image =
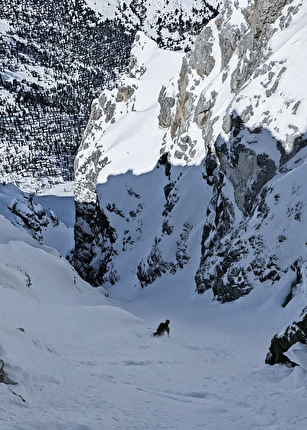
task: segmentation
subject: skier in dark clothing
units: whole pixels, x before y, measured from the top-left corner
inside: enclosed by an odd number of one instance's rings
[[[165,322],[161,322],[158,327],[155,333],[154,332],[154,336],[160,336],[165,334],[165,332],[167,332],[169,337],[170,330],[169,327],[170,320],[169,322],[168,318]]]
[[[1,383],[4,382],[4,369],[3,371],[4,366],[4,362],[1,358],[0,361],[0,381]]]

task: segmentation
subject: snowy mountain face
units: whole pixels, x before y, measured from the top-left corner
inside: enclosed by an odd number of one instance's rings
[[[134,28],[141,29],[161,47],[173,50],[190,50],[196,38],[203,26],[216,16],[219,5],[219,1],[193,0],[132,0],[127,2],[123,1],[119,2],[119,7],[120,15],[128,27],[132,25]]]
[[[306,45],[306,4],[302,1],[273,1],[270,8],[265,1],[226,1],[220,15],[203,30],[189,53],[159,49],[156,43],[141,32],[137,33],[128,70],[115,89],[106,90],[93,102],[91,114],[75,164],[76,174],[75,203],[68,185],[37,194],[27,193],[10,184],[0,185],[0,361],[1,428],[8,430],[131,430],[147,428],[229,430],[263,429],[276,430],[305,430],[307,417],[306,406],[307,337],[306,256],[306,84],[303,78],[305,59],[300,55]],[[170,319],[170,336],[158,338],[151,335],[165,318]],[[66,258],[73,246],[73,228],[75,236],[74,265],[95,288],[82,279]],[[87,1],[96,12],[103,13],[107,2]],[[118,13],[112,2],[109,12]],[[281,362],[287,366],[267,366]]]
[[[184,281],[191,288],[202,294],[211,289],[216,300],[223,302],[236,300],[257,288],[277,289],[283,291],[280,307],[291,307],[293,301],[300,300],[302,310],[306,303],[305,281],[306,239],[304,235],[306,219],[306,101],[305,60],[297,61],[306,44],[306,4],[300,0],[267,2],[246,0],[240,3],[226,0],[219,15],[204,28],[188,54],[162,51],[142,33],[137,34],[129,70],[116,89],[104,92],[94,101],[88,126],[75,162],[77,215],[75,230],[76,251],[74,261],[76,269],[94,285],[115,285],[114,290],[160,285],[163,280],[176,284]]]
[[[74,245],[73,233],[75,217],[75,207],[71,190],[64,188],[61,197],[46,194],[44,195],[35,195],[20,191],[17,187],[12,184],[4,185],[0,184],[0,214],[21,230],[26,232],[41,244],[56,248],[64,258],[73,249]]]
[[[45,0],[13,0],[0,5],[0,54],[1,58],[0,81],[0,127],[1,137],[0,154],[1,158],[0,175],[2,181],[13,182],[27,191],[36,191],[39,187],[74,179],[73,161],[88,119],[92,100],[105,88],[114,86],[117,76],[127,65],[131,47],[136,31],[141,28],[155,38],[162,46],[174,44],[174,49],[188,49],[201,26],[217,13],[211,5],[199,0],[195,2],[187,1],[125,1],[96,2],[81,0],[56,0],[51,3]]]
[[[256,290],[243,301],[220,305],[207,294],[195,297],[184,285],[174,285],[170,276],[168,288],[138,290],[133,302],[115,302],[105,296],[103,288],[93,288],[81,279],[73,268],[55,249],[43,246],[0,215],[0,324],[1,328],[0,355],[3,374],[0,374],[1,413],[1,428],[8,430],[98,430],[102,428],[135,430],[141,428],[160,429],[162,424],[170,430],[181,430],[201,428],[238,430],[267,428],[279,430],[288,422],[293,430],[304,430],[306,425],[306,352],[303,345],[297,344],[287,354],[302,365],[293,369],[281,366],[275,368],[265,365],[263,357],[270,333],[286,321],[291,313],[288,307],[284,309],[284,314],[278,313],[280,292],[268,296],[267,291]],[[170,319],[170,337],[156,338],[151,334],[166,314]],[[128,307],[134,314],[128,312],[122,307]],[[19,198],[11,188],[11,195]]]

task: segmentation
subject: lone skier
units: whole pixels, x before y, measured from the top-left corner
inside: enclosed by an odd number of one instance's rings
[[[3,371],[4,366],[4,362],[1,358],[0,361],[0,383],[3,383],[4,381],[4,369]]]
[[[161,322],[158,327],[155,333],[154,332],[154,336],[161,336],[165,334],[165,332],[167,332],[169,337],[170,330],[169,327],[170,320],[169,322],[168,318],[165,322]]]

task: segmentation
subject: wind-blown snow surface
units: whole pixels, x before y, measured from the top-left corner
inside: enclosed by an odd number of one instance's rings
[[[120,301],[105,297],[103,288],[94,289],[80,279],[68,263],[54,249],[43,246],[0,216],[0,322],[1,328],[0,357],[5,363],[5,380],[11,384],[0,384],[2,413],[0,428],[8,430],[90,430],[181,429],[236,430],[240,429],[303,430],[306,424],[306,359],[302,347],[297,346],[291,353],[301,356],[302,367],[291,369],[284,366],[268,366],[263,363],[271,335],[291,320],[294,308],[301,309],[300,299],[295,299],[285,308],[281,310],[284,293],[283,288],[257,288],[251,294],[236,302],[222,305],[212,301],[211,292],[195,296],[189,280],[182,271],[178,277],[168,276],[147,289],[127,289],[126,297],[122,295],[123,288],[119,288]],[[171,319],[171,337],[154,338],[152,334],[158,323],[166,318]]]

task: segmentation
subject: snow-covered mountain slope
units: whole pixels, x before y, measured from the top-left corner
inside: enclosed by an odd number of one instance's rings
[[[294,104],[283,105],[291,91],[282,79],[296,67],[292,54],[295,46],[303,46],[306,5],[300,2],[276,1],[269,10],[265,1],[247,1],[240,3],[228,2],[214,26],[209,25],[200,36],[193,51],[181,61],[182,53],[162,52],[146,37],[139,34],[129,72],[117,90],[105,92],[94,102],[92,114],[77,161],[75,248],[74,262],[80,273],[95,285],[103,283],[110,295],[100,286],[94,289],[82,279],[63,256],[71,247],[71,231],[74,220],[72,198],[49,195],[30,196],[7,184],[0,189],[0,358],[4,363],[4,378],[0,372],[1,416],[0,427],[9,430],[80,430],[164,428],[180,430],[203,428],[212,430],[281,429],[304,430],[306,425],[306,340],[307,336],[306,291],[306,142],[304,120],[299,109],[305,106],[304,87],[298,70],[291,92],[298,98]],[[279,52],[287,52],[283,71],[272,86],[254,85],[260,75],[266,77],[266,61]],[[151,336],[158,322],[170,318],[171,337],[158,338]],[[263,107],[279,114],[283,121],[277,131],[268,113],[262,111]],[[272,63],[268,80],[275,78],[279,66]],[[278,40],[284,45],[266,51],[266,45]],[[270,367],[264,362],[268,349],[267,363],[283,362],[291,365]],[[249,41],[254,41],[258,56],[248,51]],[[250,33],[245,23],[253,22],[258,31]],[[27,234],[26,230],[41,240],[44,246]],[[217,121],[224,127],[218,133]]]
[[[76,160],[76,200],[81,203],[96,202],[96,184],[105,183],[110,175],[117,175],[130,170],[137,175],[151,171],[162,155],[171,165],[203,165],[203,174],[209,186],[207,194],[211,201],[211,212],[216,213],[217,205],[222,204],[219,216],[230,219],[228,223],[224,220],[225,234],[232,223],[237,224],[254,213],[261,192],[266,193],[264,186],[273,178],[274,184],[287,168],[292,170],[297,166],[293,163],[286,167],[285,164],[305,143],[304,90],[299,98],[298,91],[305,85],[303,77],[295,59],[296,52],[291,45],[305,46],[307,35],[303,30],[306,17],[306,6],[297,0],[275,10],[274,21],[266,7],[260,1],[254,11],[254,21],[248,18],[252,4],[238,10],[230,2],[226,2],[218,21],[209,24],[200,36],[193,51],[183,59],[178,81],[174,77],[182,54],[162,52],[148,39],[139,33],[133,50],[129,76],[124,77],[119,88],[103,93],[93,104],[92,115]],[[238,33],[238,47],[227,61],[221,40],[229,29]],[[239,76],[240,67],[248,60],[243,54],[238,55],[240,46],[252,41],[259,44],[257,60],[251,60]],[[211,215],[202,216],[202,223],[208,224],[203,239],[207,242],[222,238],[223,234],[216,236],[216,226],[212,225]],[[265,82],[277,76],[273,64],[278,68],[283,63],[283,79],[274,79],[274,91],[269,91]],[[211,71],[200,70],[207,66],[206,47],[210,48],[214,64]],[[260,43],[255,34],[260,16],[264,23],[260,29],[264,34]],[[297,86],[295,92],[286,82],[294,73],[295,78],[291,86]],[[291,93],[297,109],[292,110],[289,103]],[[160,84],[164,80],[167,86],[158,95]],[[169,178],[169,191],[174,185],[174,178]],[[213,215],[213,223],[223,222],[217,216]],[[233,87],[235,77],[241,86]],[[279,117],[281,123],[279,127],[274,125]],[[267,120],[270,115],[276,119],[272,122]],[[168,57],[168,67],[160,67],[166,63]],[[161,106],[159,113],[157,96]]]
[[[211,430],[256,428],[304,430],[306,423],[306,358],[303,347],[298,345],[289,352],[289,356],[300,357],[301,366],[294,369],[280,366],[273,368],[265,364],[263,360],[271,333],[287,323],[293,312],[293,308],[300,309],[299,296],[280,314],[280,303],[283,298],[282,289],[260,287],[243,300],[223,305],[212,301],[212,294],[192,295],[184,282],[175,285],[173,274],[166,277],[169,284],[165,289],[165,279],[159,279],[153,288],[134,289],[133,302],[120,301],[115,302],[106,297],[103,288],[90,288],[55,250],[41,245],[27,234],[19,230],[1,215],[0,220],[0,325],[1,329],[0,358],[4,363],[4,383],[0,382],[1,404],[1,428],[8,430],[99,430],[103,428],[132,430],[142,428],[159,429],[163,426],[175,430],[206,428]],[[166,318],[170,318],[170,337],[156,338],[151,335],[158,323]]]
[[[168,153],[168,159],[173,164],[199,163],[207,154],[208,150],[216,152],[214,144],[219,136],[227,142],[231,142],[231,132],[238,134],[240,128],[246,127],[252,133],[251,137],[246,136],[250,148],[255,135],[262,128],[269,131],[273,138],[281,143],[277,146],[257,143],[257,152],[264,152],[263,146],[275,163],[284,162],[300,145],[300,139],[305,132],[304,99],[305,90],[304,65],[296,60],[306,43],[306,32],[305,28],[306,14],[305,5],[298,1],[277,1],[274,9],[261,2],[246,1],[239,9],[233,2],[227,1],[219,17],[208,24],[198,38],[193,51],[184,58],[180,72],[170,81],[169,76],[174,73],[173,67],[177,67],[173,54],[169,57],[168,66],[164,62],[162,68],[167,77],[158,76],[163,86],[159,98],[161,109],[159,117],[159,126],[167,132],[162,140],[157,136],[157,146],[161,152]],[[143,92],[143,86],[147,79],[152,79],[152,67],[161,70],[153,65],[153,46],[138,35],[138,40],[132,52],[133,57],[140,59],[135,73],[131,64],[132,72],[140,81],[141,89],[135,93],[138,82],[123,78],[122,88],[109,93],[105,91],[93,106],[93,113],[83,145],[87,147],[95,140],[101,145],[103,132],[108,128],[105,140],[115,127],[118,133],[129,135],[129,130],[125,131],[125,126],[113,125],[114,121],[125,115],[127,111],[138,111],[138,107],[133,105],[135,98],[147,100],[150,95]],[[104,168],[97,168],[104,177],[118,172],[113,161]],[[140,77],[146,67],[141,65],[149,59],[150,70]],[[128,155],[122,162],[123,170],[129,163]],[[99,128],[99,132],[94,136],[88,136],[89,130],[95,133],[95,127]],[[143,158],[139,157],[139,165],[143,164]],[[109,150],[110,144],[107,144],[105,150]],[[145,46],[137,48],[141,43]],[[139,54],[145,50],[147,54]],[[232,43],[228,50],[228,43]],[[156,126],[156,133],[160,129]]]
[[[56,187],[49,195],[47,190],[38,195],[28,194],[20,190],[12,184],[0,185],[0,212],[6,219],[10,221],[21,230],[24,230],[42,244],[56,248],[64,257],[74,248],[74,239],[73,234],[75,218],[75,209],[71,184],[61,185],[57,191]],[[60,192],[60,196],[56,195]]]
[[[96,202],[95,184],[106,182],[109,174],[117,174],[124,173],[129,169],[138,174],[152,170],[160,156],[160,148],[158,143],[162,141],[164,132],[157,127],[157,118],[159,114],[159,105],[158,98],[161,87],[161,82],[169,81],[179,70],[183,54],[159,49],[156,43],[139,31],[132,52],[128,75],[122,78],[118,87],[111,90],[104,91],[98,99],[94,100],[90,119],[86,129],[83,142],[79,149],[75,162],[76,182],[76,200],[82,202]],[[117,127],[118,122],[122,123],[122,127]],[[160,66],[167,63],[167,67]]]
[[[307,13],[306,4],[300,0],[276,1],[273,7],[265,2],[247,0],[241,3],[226,0],[219,16],[207,25],[197,39],[193,50],[183,57],[179,69],[180,53],[169,53],[168,58],[144,36],[138,33],[128,73],[116,90],[103,92],[93,104],[92,114],[75,164],[77,213],[75,233],[76,250],[74,264],[78,271],[95,285],[111,283],[118,289],[133,291],[134,287],[145,287],[173,274],[175,283],[180,283],[182,271],[188,280],[187,288],[203,293],[211,289],[216,299],[223,302],[237,299],[262,285],[282,291],[283,297],[280,306],[288,307],[296,292],[301,296],[301,310],[306,304],[306,239],[304,235],[306,216],[306,192],[304,180],[306,176],[306,87],[304,59],[298,62],[298,54],[303,51],[307,41],[306,22]],[[299,318],[299,312],[293,315],[293,320]]]
[[[36,191],[41,186],[73,179],[73,161],[89,116],[91,102],[105,88],[113,86],[118,74],[123,71],[127,64],[131,46],[136,31],[141,28],[157,40],[161,46],[168,45],[173,49],[183,49],[190,45],[203,24],[216,15],[216,10],[208,3],[198,0],[194,3],[187,1],[120,1],[114,0],[97,2],[81,0],[56,0],[51,4],[45,0],[13,0],[0,5],[0,55],[1,59],[0,76],[0,178],[4,181],[10,181],[28,191]]]
[[[173,50],[189,50],[194,42],[196,37],[204,25],[215,16],[222,2],[218,0],[111,0],[107,2],[97,2],[93,0],[85,0],[88,5],[100,15],[109,19],[115,20],[119,20],[124,23],[126,28],[142,29],[146,35],[157,42],[160,47],[169,48]]]
[[[278,150],[289,154],[296,151],[296,139],[300,139],[305,132],[304,99],[305,92],[304,65],[297,60],[301,48],[306,45],[306,6],[301,1],[277,1],[274,7],[263,2],[246,1],[238,10],[232,1],[225,2],[223,14],[205,28],[199,38],[195,48],[181,69],[181,81],[175,113],[169,120],[170,138],[180,143],[187,133],[193,141],[193,131],[196,125],[202,129],[205,152],[220,135],[226,142],[231,140],[231,133],[235,128],[246,127],[253,134],[261,128],[268,130],[281,145]],[[278,163],[280,156],[276,161],[270,151],[269,156]],[[173,158],[177,158],[173,151]]]

